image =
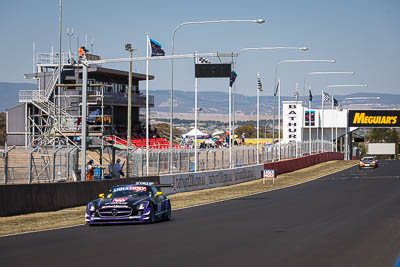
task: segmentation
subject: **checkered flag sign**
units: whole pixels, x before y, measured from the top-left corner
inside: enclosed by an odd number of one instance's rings
[[[257,80],[257,89],[261,91],[262,91],[262,83],[260,77],[258,77]]]
[[[324,92],[323,93],[323,102],[328,102],[330,99],[330,97],[328,93]]]
[[[339,104],[337,108],[339,111],[343,111],[343,107],[342,104]]]
[[[199,57],[197,60],[199,65],[200,64],[211,64],[211,60],[210,62],[209,59],[204,57]]]
[[[299,92],[298,83],[296,83],[296,88],[294,92],[294,96],[297,102],[299,96]]]

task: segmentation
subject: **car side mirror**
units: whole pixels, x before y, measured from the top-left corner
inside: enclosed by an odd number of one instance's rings
[[[157,192],[154,197],[157,197],[162,195],[164,193],[161,192]]]
[[[98,195],[100,199],[101,198],[104,198],[104,193],[102,193]]]

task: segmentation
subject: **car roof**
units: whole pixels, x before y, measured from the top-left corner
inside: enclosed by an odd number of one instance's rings
[[[361,159],[362,160],[366,160],[375,159],[375,157],[373,156],[366,156]]]

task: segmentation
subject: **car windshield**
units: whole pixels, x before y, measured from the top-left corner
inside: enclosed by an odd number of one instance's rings
[[[145,186],[126,186],[124,187],[119,187],[113,188],[111,194],[112,192],[111,198],[123,197],[130,196],[149,196],[151,190],[147,190],[149,189]]]
[[[363,157],[361,160],[361,161],[366,162],[370,161],[374,161],[374,158],[372,157]]]

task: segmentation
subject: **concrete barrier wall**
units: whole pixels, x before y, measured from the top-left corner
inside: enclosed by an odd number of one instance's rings
[[[326,152],[300,157],[294,159],[290,159],[267,163],[264,164],[264,169],[270,169],[275,170],[277,175],[285,173],[294,171],[299,169],[304,168],[323,162],[334,160],[344,160],[344,154],[339,152]]]
[[[343,160],[344,156],[343,153],[333,152],[326,152],[308,156],[268,163],[261,165],[237,168],[235,169],[211,171],[194,173],[190,173],[170,175],[164,175],[160,176],[160,183],[165,184],[173,184],[173,188],[162,188],[162,191],[166,194],[178,193],[217,187],[230,185],[257,179],[262,178],[262,171],[265,169],[274,169],[278,174],[282,174],[310,166],[315,164],[332,160]]]
[[[171,184],[174,186],[171,188],[162,188],[162,191],[166,194],[170,194],[174,193],[191,191],[204,189],[230,185],[248,181],[261,178],[261,174],[264,167],[262,164],[256,166],[242,167],[233,169],[212,171],[199,172],[195,173],[189,173],[169,175],[164,175],[160,176],[160,184]]]
[[[156,183],[160,183],[159,176],[146,177],[123,179],[118,179],[80,182],[58,183],[7,185],[0,185],[0,216],[7,216],[38,212],[52,211],[84,205],[90,201],[98,198],[98,194],[107,192],[113,186],[117,185],[132,184],[138,181],[147,181]]]
[[[263,169],[275,169],[278,175],[289,172],[323,162],[333,160],[343,160],[343,153],[333,152],[327,152],[276,162],[266,163],[262,165],[243,167],[234,169],[180,174],[135,178],[82,182],[14,185],[0,185],[0,216],[7,216],[37,212],[53,211],[87,204],[91,200],[98,198],[98,194],[107,192],[114,185],[132,184],[138,181],[146,181],[164,184],[173,184],[172,188],[162,188],[162,191],[167,194],[205,189],[235,184],[261,178]]]

